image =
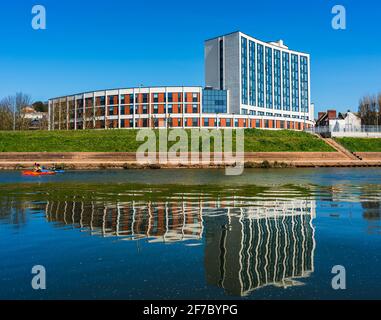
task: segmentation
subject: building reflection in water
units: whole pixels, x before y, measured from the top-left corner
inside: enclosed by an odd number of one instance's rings
[[[132,201],[124,203],[110,204],[105,205],[101,203],[95,202],[88,203],[71,201],[72,202],[51,202],[47,204],[46,211],[47,220],[61,223],[77,225],[84,230],[89,230],[92,235],[111,236],[117,236],[127,240],[135,240],[147,237],[149,242],[164,242],[183,241],[192,239],[201,240],[203,232],[203,224],[201,211],[196,208],[182,204],[163,202],[150,202],[144,203]]]
[[[74,225],[95,235],[106,236],[115,236],[132,240],[147,238],[149,242],[168,242],[192,240],[205,240],[205,256],[204,260],[207,284],[223,288],[227,294],[234,296],[244,296],[257,289],[270,285],[284,288],[301,284],[300,279],[309,277],[314,270],[314,252],[315,248],[314,229],[312,222],[315,217],[316,208],[314,200],[288,199],[276,201],[255,201],[246,206],[244,202],[204,201],[199,200],[188,202],[122,202],[105,204],[96,201],[92,202],[69,201],[61,202],[48,202],[45,209],[48,221],[66,225]]]
[[[284,288],[303,284],[298,279],[309,277],[314,270],[314,252],[315,248],[314,231],[312,221],[315,216],[315,205],[313,201],[292,200],[294,201],[263,202],[258,204],[258,208],[240,208],[240,215],[231,215],[231,209],[226,210],[226,215],[218,217],[218,225],[208,217],[204,218],[206,234],[205,265],[207,282],[224,288],[228,294],[244,296],[254,290],[265,286],[272,285]]]

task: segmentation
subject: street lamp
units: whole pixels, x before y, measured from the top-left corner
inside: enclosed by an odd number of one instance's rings
[[[16,101],[17,97],[16,97],[13,102],[13,131],[17,130],[16,129]]]

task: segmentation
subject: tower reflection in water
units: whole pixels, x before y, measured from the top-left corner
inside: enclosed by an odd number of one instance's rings
[[[254,201],[249,204],[238,201],[209,201],[205,202],[201,200],[168,202],[121,202],[105,204],[97,201],[91,202],[72,201],[58,202],[48,202],[46,206],[46,218],[50,221],[66,225],[74,225],[95,235],[104,236],[117,236],[127,240],[147,238],[148,242],[168,242],[194,240],[198,242],[204,241],[205,251],[204,263],[207,283],[224,289],[227,294],[234,296],[244,296],[257,289],[270,285],[285,288],[291,286],[301,285],[300,279],[309,277],[314,270],[314,255],[315,245],[313,221],[316,209],[315,200],[286,199],[284,200]]]

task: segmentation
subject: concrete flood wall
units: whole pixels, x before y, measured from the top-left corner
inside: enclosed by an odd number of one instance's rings
[[[188,159],[175,162],[176,159],[166,158],[167,154],[156,154],[156,160],[150,163],[143,163],[136,158],[136,153],[132,152],[71,152],[65,153],[48,152],[44,153],[0,153],[0,169],[19,169],[31,167],[36,162],[46,166],[54,164],[64,165],[68,169],[125,168],[146,168],[153,164],[157,168],[173,168],[180,167],[184,168],[188,167],[192,168],[203,167],[216,167],[230,165],[235,162],[235,158],[225,158],[221,155],[212,153],[206,159],[202,159],[203,155],[199,154],[200,161],[192,164],[190,161],[192,154],[188,152]],[[343,153],[339,152],[248,152],[244,154],[245,164],[283,164],[283,166],[300,167],[331,167],[354,166],[377,166],[381,165],[381,153],[360,153],[359,155],[365,161],[348,159]],[[169,163],[165,163],[165,159],[169,159]],[[193,155],[193,160],[198,158]]]

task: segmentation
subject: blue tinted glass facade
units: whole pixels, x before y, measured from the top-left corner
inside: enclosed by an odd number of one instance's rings
[[[257,72],[258,92],[258,107],[264,107],[264,71],[263,50],[264,50],[263,45],[258,44],[257,47]]]
[[[278,50],[274,50],[274,108],[278,110],[282,109],[281,108],[281,58],[280,51]]]
[[[247,78],[248,74],[247,65],[247,39],[243,37],[241,37],[241,90],[242,90],[241,94],[241,98],[242,104],[248,104],[248,91]]]
[[[203,92],[203,98],[202,96],[203,103],[202,108],[202,112],[207,113],[227,113],[227,91],[225,90],[216,90],[204,89]]]
[[[298,56],[292,53],[291,58],[291,75],[292,95],[292,111],[298,112],[299,110],[299,61]]]
[[[266,65],[266,107],[268,108],[272,108],[273,104],[273,85],[272,78],[273,74],[272,63],[272,49],[267,47],[266,47],[265,51],[266,55],[265,59]]]
[[[249,41],[249,104],[252,106],[256,106],[256,64],[255,60],[256,52],[256,47],[254,42],[253,41]]]
[[[290,64],[289,66],[290,61],[289,54],[285,52],[282,52],[282,68],[283,88],[283,110],[288,111],[290,111]]]
[[[300,56],[300,73],[301,101],[301,112],[308,113],[309,109],[308,103],[309,99],[308,100],[309,94],[309,89],[308,68],[308,58],[304,56]]]

